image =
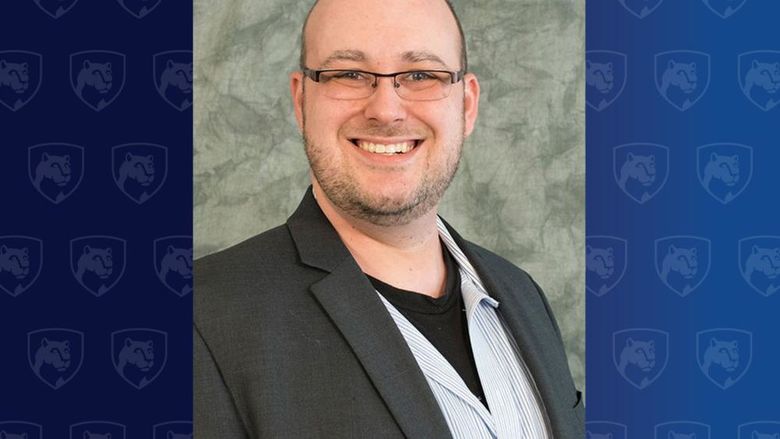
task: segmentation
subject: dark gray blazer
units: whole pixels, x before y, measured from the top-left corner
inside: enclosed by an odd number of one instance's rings
[[[316,203],[309,188],[296,212],[288,219],[287,224],[268,231],[221,252],[200,259],[195,263],[194,408],[195,436],[201,439],[263,438],[397,438],[434,439],[451,437],[446,423],[422,373],[406,343],[372,287]],[[475,267],[490,294],[500,302],[499,308],[537,384],[553,427],[555,438],[584,438],[584,406],[572,380],[558,328],[542,292],[526,273],[500,257],[464,240],[448,226],[455,240]]]

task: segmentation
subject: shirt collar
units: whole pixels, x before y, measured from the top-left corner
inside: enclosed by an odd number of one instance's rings
[[[497,310],[499,305],[498,301],[488,295],[484,287],[475,270],[463,252],[458,246],[441,218],[437,216],[437,227],[441,238],[447,248],[459,266],[461,282],[461,290],[466,308],[467,316],[470,318],[475,308],[483,301]]]

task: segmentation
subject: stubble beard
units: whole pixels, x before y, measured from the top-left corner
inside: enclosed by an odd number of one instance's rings
[[[454,150],[448,157],[442,169],[427,169],[423,179],[410,195],[402,199],[368,193],[361,189],[356,181],[350,178],[351,173],[347,163],[338,164],[329,159],[328,147],[316,144],[307,133],[305,114],[303,118],[303,136],[305,151],[315,178],[325,194],[333,205],[350,216],[363,220],[375,225],[388,227],[408,224],[426,214],[436,207],[455,176],[460,162],[464,138],[463,129],[465,116],[461,112],[461,124],[457,136],[448,144],[441,145],[445,151]],[[337,149],[337,144],[329,149]]]

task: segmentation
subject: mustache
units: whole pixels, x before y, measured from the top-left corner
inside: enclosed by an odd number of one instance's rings
[[[417,139],[427,137],[428,135],[427,130],[411,129],[407,127],[382,125],[382,126],[375,125],[373,126],[360,127],[349,130],[348,138],[375,137],[402,138],[413,138]]]

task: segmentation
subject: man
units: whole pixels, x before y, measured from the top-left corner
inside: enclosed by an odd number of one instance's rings
[[[291,74],[290,85],[295,113],[311,168],[312,186],[286,224],[196,263],[195,358],[195,430],[200,438],[290,437],[295,438],[583,438],[584,409],[570,375],[558,329],[541,291],[526,273],[503,259],[463,239],[436,215],[439,203],[457,168],[464,139],[472,132],[478,111],[480,89],[476,76],[466,72],[465,44],[457,17],[444,0],[361,1],[321,0],[312,8],[304,26],[301,71]]]

